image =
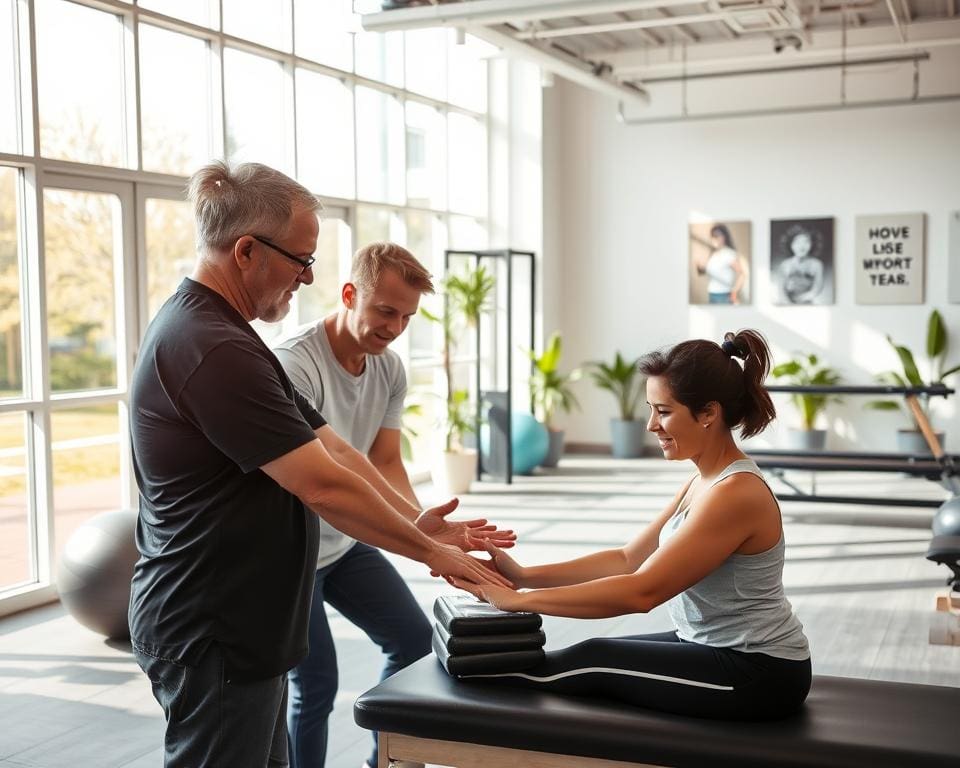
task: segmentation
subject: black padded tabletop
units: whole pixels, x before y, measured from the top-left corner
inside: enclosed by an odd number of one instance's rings
[[[856,767],[960,766],[960,688],[894,683],[832,677],[816,676],[804,711],[790,719],[766,723],[729,722],[683,717],[589,700],[538,693],[501,684],[456,680],[448,677],[431,654],[360,696],[353,709],[357,724],[369,730],[527,750],[674,766],[817,766]]]

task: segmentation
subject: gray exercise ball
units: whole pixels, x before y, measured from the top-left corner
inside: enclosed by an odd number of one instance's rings
[[[932,528],[934,535],[960,536],[960,496],[953,496],[942,504],[938,509],[933,518]]]
[[[109,638],[122,639],[129,637],[128,612],[131,582],[135,564],[139,556],[135,541],[137,512],[132,510],[114,510],[98,514],[80,525],[69,538],[60,559],[57,575],[57,586],[61,600],[70,614],[82,625]]]

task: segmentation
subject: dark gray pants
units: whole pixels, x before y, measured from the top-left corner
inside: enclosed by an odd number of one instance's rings
[[[287,694],[286,675],[248,683],[226,683],[221,650],[217,644],[211,644],[196,667],[148,656],[134,646],[134,654],[138,663],[151,681],[154,695],[163,709],[167,724],[164,745],[164,768],[278,768],[288,765],[285,715]]]

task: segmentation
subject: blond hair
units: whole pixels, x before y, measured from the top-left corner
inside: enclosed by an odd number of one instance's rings
[[[194,207],[197,230],[197,248],[202,249],[221,249],[230,247],[240,236],[257,234],[268,238],[281,238],[285,235],[291,216],[297,208],[317,211],[323,208],[317,197],[299,183],[279,171],[258,163],[243,163],[231,168],[225,161],[216,161],[203,166],[188,181],[188,196]]]
[[[399,245],[388,242],[374,242],[357,250],[353,257],[350,280],[361,291],[370,292],[375,289],[384,270],[393,269],[407,284],[423,293],[433,294],[435,289],[430,275],[424,266],[415,258],[411,252]]]

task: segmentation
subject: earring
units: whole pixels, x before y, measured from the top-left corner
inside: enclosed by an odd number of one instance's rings
[[[704,423],[703,426],[705,429],[709,427],[710,425],[710,423]]]

